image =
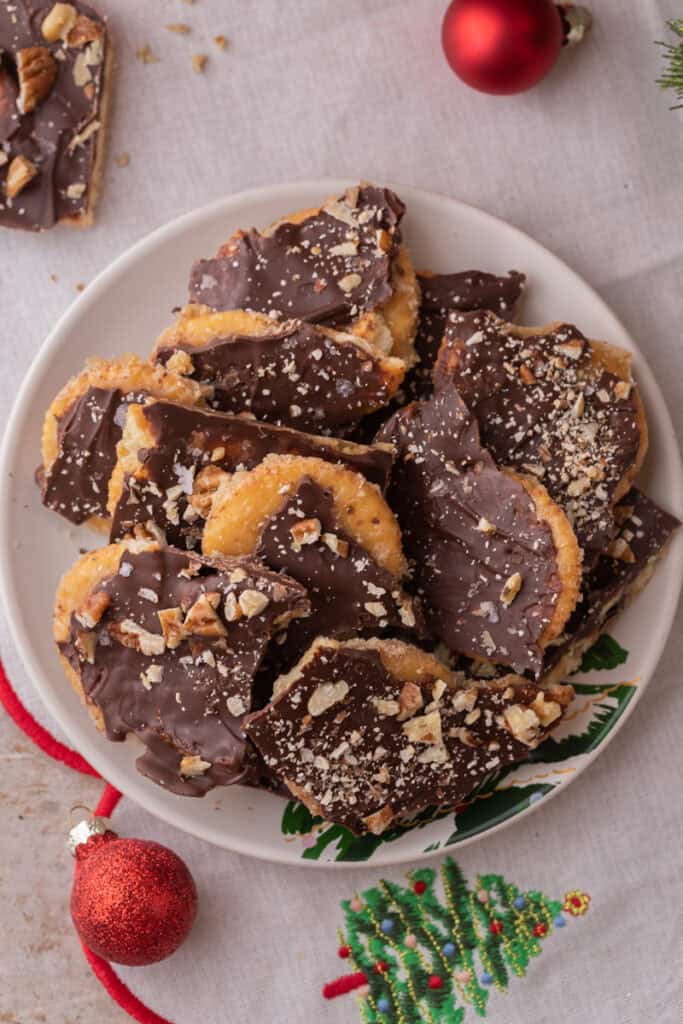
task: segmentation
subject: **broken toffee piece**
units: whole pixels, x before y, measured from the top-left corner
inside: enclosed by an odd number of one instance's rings
[[[420,313],[415,343],[418,363],[410,372],[405,382],[404,390],[407,402],[415,399],[428,397],[432,391],[432,372],[444,334],[449,314],[452,310],[464,312],[476,310],[491,310],[507,320],[512,319],[526,281],[525,275],[516,271],[510,271],[504,277],[476,270],[469,270],[447,274],[435,274],[425,271],[418,273],[421,295]]]
[[[391,190],[363,184],[325,202],[321,209],[307,210],[284,218],[265,231],[238,231],[212,259],[197,261],[192,270],[188,299],[216,310],[248,310],[279,318],[294,318],[335,326],[346,325],[374,312],[380,317],[375,333],[392,335],[397,357],[410,358],[416,322],[419,290],[406,250],[401,247],[400,224],[406,207]]]
[[[405,566],[396,520],[377,488],[347,468],[312,458],[271,456],[249,473],[236,474],[218,493],[203,535],[204,552],[252,555],[271,568],[285,573],[307,588],[312,610],[305,627],[292,623],[281,647],[273,651],[280,667],[293,665],[317,635],[347,637],[363,631],[414,630],[420,623],[412,600],[399,585]]]
[[[612,506],[625,494],[640,470],[647,448],[647,424],[638,389],[632,379],[630,353],[604,343],[589,340],[572,325],[558,323],[535,329],[512,326],[485,312],[451,315],[434,373],[434,388],[455,386],[479,423],[483,442],[499,465],[510,466],[537,478],[566,513],[589,562],[607,546],[613,532]]]
[[[633,488],[614,510],[618,532],[583,580],[581,599],[560,637],[546,649],[544,661],[544,679],[553,680],[565,677],[579,666],[583,655],[593,644],[609,623],[629,601],[647,585],[674,532],[681,525],[676,518],[663,510],[643,493]]]
[[[80,2],[44,4],[24,0],[0,4],[0,226],[36,230],[48,229],[60,222],[84,227],[92,223],[103,165],[105,125],[108,107],[112,56],[106,21],[93,9]]]
[[[153,534],[161,530],[167,542],[189,548],[198,546],[214,494],[225,475],[254,467],[271,453],[310,455],[351,466],[382,487],[386,485],[392,462],[392,452],[388,446],[363,446],[332,438],[320,437],[238,416],[187,408],[170,402],[156,401],[128,407],[118,461],[110,490],[110,509],[113,517],[111,537],[116,540],[141,528]]]
[[[147,748],[137,762],[139,771],[172,792],[198,797],[215,786],[244,780],[245,737],[240,723],[251,707],[252,682],[272,635],[284,629],[293,617],[307,614],[309,608],[304,589],[293,581],[246,560],[203,558],[159,545],[133,541],[109,546],[85,555],[62,579],[56,598],[54,633],[68,678],[82,697],[97,724],[111,740],[122,741],[129,732],[135,734]]]
[[[291,672],[276,681],[273,703],[247,719],[244,728],[271,770],[279,774],[289,789],[312,813],[360,834],[368,832],[379,835],[394,823],[435,804],[450,808],[461,802],[490,772],[524,760],[560,720],[573,695],[571,687],[561,686],[545,691],[513,674],[487,686],[469,681],[459,682],[447,668],[417,648],[394,640],[354,640],[342,642],[320,637]]]
[[[478,657],[538,675],[542,669],[544,648],[560,634],[577,601],[581,568],[580,550],[566,518],[541,485],[498,469],[480,440],[478,425],[453,387],[424,402],[416,402],[397,413],[379,435],[396,446],[398,452],[387,497],[402,527],[404,547],[413,567],[413,582],[431,632],[454,653]]]
[[[381,355],[360,337],[297,320],[274,323],[271,318],[242,311],[212,312],[205,307],[189,306],[181,311],[175,324],[161,335],[152,359],[212,389],[209,404],[216,410],[233,413],[248,411],[261,420],[308,431],[337,433],[348,430],[367,414],[387,404],[402,382],[405,369],[404,361]]]
[[[87,522],[98,529],[106,526],[109,483],[117,460],[116,448],[121,436],[128,404],[144,402],[150,395],[172,399],[192,405],[203,401],[203,391],[200,386],[158,366],[154,367],[132,354],[113,360],[90,359],[81,373],[69,381],[50,405],[43,424],[42,445],[43,463],[37,474],[44,504],[75,524]]]

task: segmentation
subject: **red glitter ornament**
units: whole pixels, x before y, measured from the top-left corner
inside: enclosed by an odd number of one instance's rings
[[[490,925],[490,930],[493,934],[497,934],[502,933],[503,929],[503,924],[499,919],[494,919]]]
[[[542,937],[546,935],[548,930],[546,923],[537,923],[533,928],[533,932],[534,936],[538,937]]]
[[[380,960],[374,964],[374,972],[378,974],[384,974],[388,972],[389,968],[388,964],[384,961]]]
[[[430,976],[428,980],[428,987],[431,989],[437,990],[443,987],[443,981],[440,977],[436,976]]]
[[[419,880],[414,883],[413,888],[414,892],[418,895],[422,895],[426,891],[427,887],[426,882]]]
[[[338,950],[338,956],[343,959],[347,959],[350,954],[350,948],[345,945],[341,945]]]
[[[589,11],[570,3],[556,4],[549,0],[453,0],[446,13],[442,27],[442,45],[451,68],[467,84],[477,90],[493,94],[512,94],[528,89],[540,81],[554,66],[563,44],[580,42],[591,23]]]
[[[70,845],[77,861],[71,900],[72,919],[82,941],[91,950],[107,960],[131,966],[151,964],[170,956],[183,942],[191,930],[197,912],[197,893],[194,881],[184,862],[168,848],[154,842],[136,839],[120,838],[110,828],[106,819],[94,818],[76,825],[70,835]]]

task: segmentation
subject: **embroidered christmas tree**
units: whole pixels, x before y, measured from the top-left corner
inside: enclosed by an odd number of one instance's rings
[[[347,930],[339,933],[339,954],[354,970],[326,987],[324,993],[328,998],[355,989],[360,997],[361,1016],[365,1024],[462,1024],[467,1007],[484,1017],[491,986],[505,992],[512,976],[523,977],[531,960],[541,952],[543,939],[567,922],[563,911],[577,917],[587,911],[590,898],[577,890],[567,894],[564,901],[550,899],[538,891],[523,892],[499,875],[480,875],[471,889],[456,862],[446,857],[438,874],[432,867],[413,870],[408,887],[382,879],[376,887],[342,903]]]

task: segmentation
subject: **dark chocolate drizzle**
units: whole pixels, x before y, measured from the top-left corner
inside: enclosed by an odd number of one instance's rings
[[[391,275],[393,258],[400,239],[400,223],[406,207],[391,190],[362,185],[358,190],[350,190],[334,204],[329,204],[300,223],[282,222],[270,233],[261,233],[255,229],[237,234],[219,252],[216,258],[198,261],[193,267],[189,287],[190,301],[206,305],[216,310],[242,309],[316,322],[343,323],[386,302],[392,295]],[[387,231],[390,243],[387,252],[378,246],[379,230]],[[347,246],[349,253],[337,251],[339,246]]]
[[[99,136],[99,130],[70,150],[69,145],[88,124],[98,119],[101,104],[108,47],[106,23],[93,9],[79,2],[71,1],[78,13],[86,16],[102,28],[102,63],[89,65],[91,80],[78,87],[73,76],[77,59],[82,61],[85,47],[68,46],[61,42],[49,43],[42,37],[41,24],[55,3],[36,3],[29,0],[15,0],[0,4],[0,153],[4,152],[8,160],[0,169],[0,226],[38,230],[50,228],[62,218],[79,216],[88,209],[90,188]],[[19,50],[39,46],[48,49],[57,63],[57,77],[47,97],[31,112],[21,115],[16,104],[17,95],[16,58]],[[39,174],[12,200],[6,199],[4,185],[10,163],[17,156],[25,156],[38,168]],[[67,195],[68,186],[82,184],[86,186],[81,196]],[[86,95],[86,86],[92,86],[92,97]]]
[[[537,517],[534,503],[521,484],[498,470],[480,440],[478,425],[454,388],[423,402],[416,402],[397,413],[381,432],[382,439],[395,445],[398,453],[387,498],[402,527],[404,548],[413,566],[415,586],[430,630],[454,653],[466,653],[539,674],[543,655],[539,642],[551,618],[561,590],[556,553],[550,528]],[[508,607],[502,601],[503,586],[515,573],[521,574],[521,587]]]
[[[131,403],[144,401],[146,392],[123,393],[119,390],[90,387],[83,394],[58,421],[58,454],[49,470],[41,474],[40,481],[43,503],[73,523],[79,524],[92,516],[107,517],[108,484],[116,462],[116,446],[121,437],[126,408]]]
[[[279,669],[283,672],[296,662],[317,636],[346,638],[365,631],[376,633],[390,629],[410,631],[415,629],[419,616],[412,601],[389,571],[381,567],[362,546],[352,539],[339,525],[331,492],[305,476],[293,495],[285,500],[281,509],[265,523],[255,556],[273,569],[283,572],[306,587],[311,604],[311,616],[290,623],[283,646],[271,648]],[[319,538],[310,544],[296,545],[291,530],[303,522],[316,523],[320,532]]]
[[[321,648],[301,671],[301,676],[265,710],[247,719],[245,729],[270,768],[321,806],[325,819],[343,825],[358,834],[368,831],[368,817],[387,808],[394,819],[409,816],[431,805],[456,806],[491,772],[528,758],[530,746],[516,739],[501,719],[507,708],[517,704],[528,707],[538,695],[539,689],[530,682],[511,686],[504,682],[468,691],[445,690],[435,701],[434,678],[426,678],[419,683],[424,708],[437,711],[442,743],[411,741],[405,731],[411,724],[399,720],[396,714],[383,713],[380,701],[397,702],[404,684],[387,670],[376,650],[344,648],[336,650]],[[341,685],[346,695],[312,717],[308,702],[320,686],[330,688]]]
[[[144,416],[155,439],[155,446],[138,453],[145,475],[144,480],[126,476],[121,497],[114,512],[111,539],[119,539],[151,520],[163,530],[169,543],[190,547],[198,546],[205,521],[197,515],[188,515],[189,500],[195,476],[209,465],[229,473],[253,468],[270,453],[314,456],[333,462],[344,463],[384,489],[391,468],[392,454],[388,449],[362,447],[260,422],[253,419],[218,413],[210,413],[164,401],[153,401],[143,407]]]
[[[614,373],[592,370],[590,343],[573,325],[564,324],[544,335],[519,338],[506,331],[504,325],[489,313],[452,314],[434,373],[435,388],[455,386],[479,423],[483,442],[499,465],[511,466],[536,476],[566,513],[583,548],[598,553],[606,547],[614,530],[612,508],[615,490],[629,468],[633,466],[641,439],[638,417],[637,390],[633,385],[623,398],[616,393],[623,383]],[[574,355],[565,355],[568,343],[573,343]],[[529,370],[533,374],[526,383],[523,374]]]
[[[209,404],[216,410],[233,413],[248,411],[261,420],[306,431],[342,431],[357,423],[363,416],[386,404],[389,399],[388,377],[382,366],[381,360],[350,340],[337,341],[307,322],[293,321],[269,335],[260,337],[235,335],[217,338],[201,348],[182,343],[156,351],[156,361],[165,366],[177,350],[188,354],[192,361],[192,369],[187,376],[214,389]]]
[[[93,593],[105,592],[110,602],[95,628],[96,643],[92,663],[83,656],[83,635],[89,632],[74,614],[71,619],[71,637],[59,649],[79,676],[86,696],[102,713],[108,739],[120,741],[133,732],[147,747],[136,763],[139,771],[172,792],[199,797],[215,786],[244,781],[245,738],[241,725],[245,713],[251,708],[251,683],[281,617],[306,613],[308,605],[303,587],[248,560],[218,558],[206,559],[168,548],[123,554],[117,573],[98,584]],[[122,642],[121,624],[130,621],[162,639],[159,611],[179,608],[184,616],[202,594],[221,594],[215,610],[226,636],[216,638],[192,632],[176,647],[151,656]],[[233,594],[236,601],[248,590],[267,596],[268,604],[259,614],[231,621],[224,608],[225,598]],[[209,766],[197,775],[180,775],[182,756],[197,756]]]

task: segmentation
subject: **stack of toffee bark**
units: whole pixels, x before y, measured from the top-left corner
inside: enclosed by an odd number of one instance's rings
[[[137,768],[172,793],[198,796],[218,785],[241,783],[292,794],[324,819],[376,834],[430,805],[455,806],[492,771],[523,760],[561,722],[574,694],[562,681],[626,600],[644,585],[678,522],[633,487],[647,450],[647,420],[627,353],[563,323],[521,328],[512,322],[525,281],[522,273],[415,273],[401,235],[405,204],[388,189],[364,184],[261,230],[238,231],[212,258],[199,260],[190,271],[189,300],[145,361],[137,356],[93,360],[61,390],[46,414],[39,481],[45,505],[73,522],[109,531],[109,544],[83,556],[62,578],[56,598],[54,634],[66,675],[109,740],[135,734],[144,746]]]

